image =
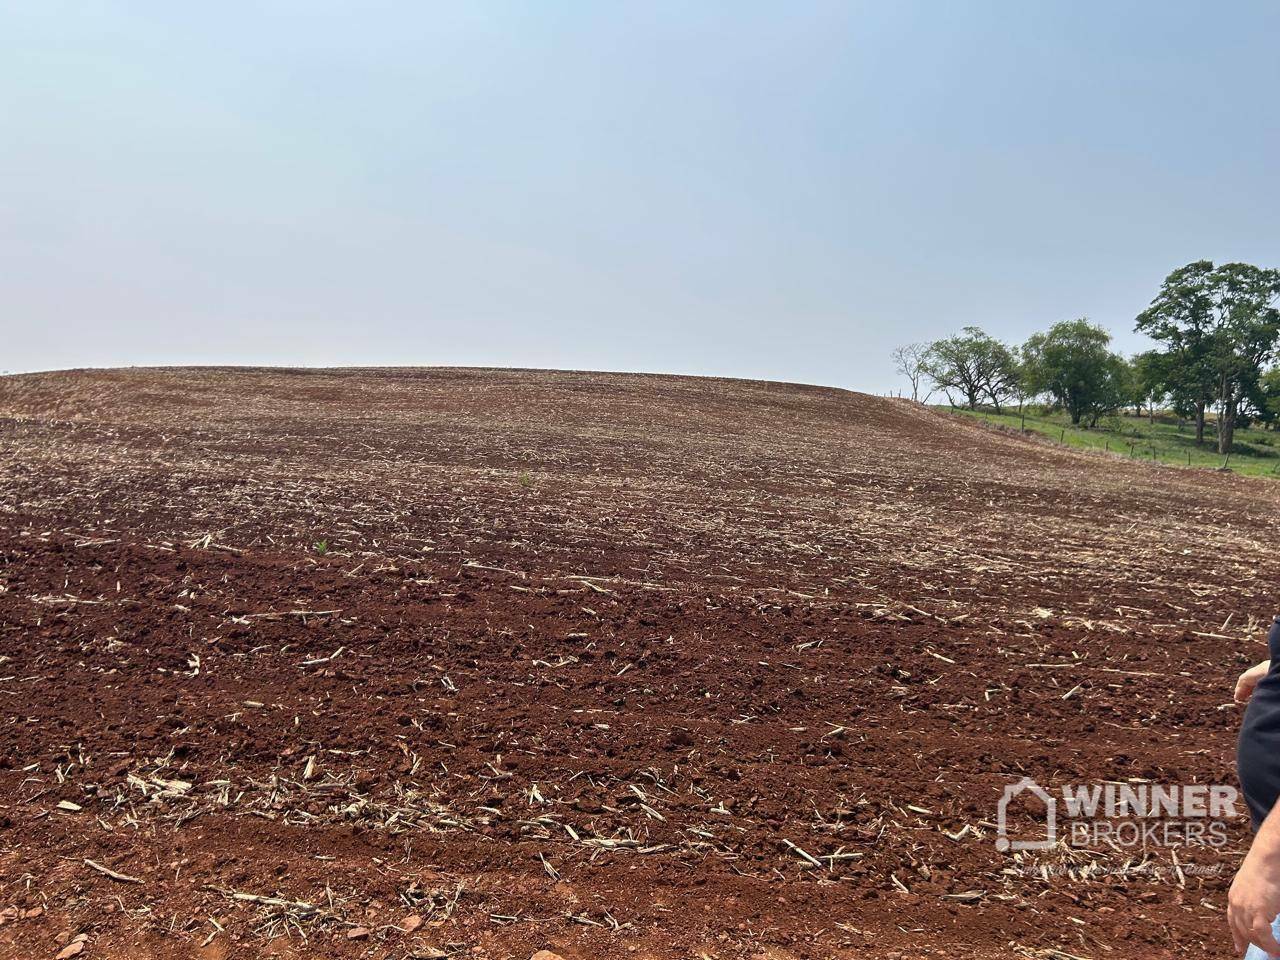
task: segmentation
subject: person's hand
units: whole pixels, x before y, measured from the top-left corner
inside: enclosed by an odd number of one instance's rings
[[[1280,946],[1272,932],[1272,922],[1280,913],[1280,864],[1273,855],[1268,856],[1266,848],[1259,850],[1256,843],[1236,874],[1228,895],[1228,919],[1237,954],[1245,952],[1250,944],[1256,945],[1274,957],[1280,957]]]
[[[1263,677],[1267,675],[1270,667],[1270,660],[1264,660],[1243,672],[1237,680],[1234,692],[1234,700],[1239,703],[1245,703],[1250,699],[1257,685]]]

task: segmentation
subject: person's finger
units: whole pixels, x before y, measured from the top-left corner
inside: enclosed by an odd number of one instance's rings
[[[1249,700],[1257,685],[1257,680],[1245,673],[1238,678],[1234,691],[1234,698],[1238,703],[1243,703]]]
[[[1245,936],[1240,926],[1237,911],[1228,903],[1227,916],[1227,920],[1232,937],[1236,953],[1240,954],[1244,953],[1248,946],[1248,940]]]
[[[1265,950],[1268,954],[1273,956],[1280,955],[1280,944],[1272,933],[1272,926],[1269,921],[1260,918],[1255,920],[1249,925],[1248,932],[1250,942]]]

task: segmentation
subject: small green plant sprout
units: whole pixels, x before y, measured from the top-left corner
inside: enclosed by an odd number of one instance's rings
[[[531,476],[528,472],[521,472],[518,476],[518,483],[525,488],[531,488],[533,484],[533,480]]]
[[[325,540],[319,540],[313,543],[313,549],[316,554],[321,555],[326,554],[329,548],[328,542]]]

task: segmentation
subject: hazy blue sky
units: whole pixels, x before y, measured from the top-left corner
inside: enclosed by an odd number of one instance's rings
[[[1280,264],[1280,3],[1063,2],[627,3],[134,2],[0,2],[0,370],[164,363],[365,364],[483,364],[690,372],[818,382],[881,391],[895,385],[885,354],[900,341],[934,338],[972,322],[1011,340],[1056,320],[1087,314],[1136,348],[1131,323],[1169,269],[1194,258]]]

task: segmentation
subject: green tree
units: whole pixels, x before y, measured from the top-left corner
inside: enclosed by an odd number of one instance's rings
[[[1095,426],[1100,416],[1123,407],[1132,392],[1129,367],[1124,358],[1110,351],[1110,334],[1084,318],[1056,323],[1049,331],[1031,336],[1022,349],[1029,389],[1036,394],[1047,394],[1057,406],[1066,412],[1075,426],[1085,420],[1089,426]]]
[[[1177,411],[1194,413],[1196,424],[1196,443],[1203,443],[1206,408],[1213,394],[1213,373],[1209,362],[1212,303],[1209,288],[1214,267],[1211,261],[1197,261],[1176,269],[1169,274],[1151,305],[1137,317],[1135,328],[1165,345],[1166,384]]]
[[[974,409],[985,397],[999,414],[1003,402],[1016,394],[1019,381],[1019,364],[1015,351],[991,337],[975,326],[966,326],[960,334],[930,344],[924,371],[937,388],[945,392],[954,405],[953,391],[961,395],[969,409]]]
[[[1275,305],[1280,296],[1280,270],[1266,269],[1243,263],[1231,263],[1220,266],[1215,272],[1214,295],[1214,336],[1211,360],[1217,381],[1217,392],[1219,453],[1225,454],[1231,452],[1236,424],[1242,402],[1262,375],[1262,367],[1274,356],[1277,340],[1280,336],[1280,312]]]
[[[1217,409],[1218,452],[1225,454],[1231,452],[1237,419],[1262,373],[1263,366],[1273,357],[1280,332],[1280,314],[1275,305],[1280,296],[1280,270],[1266,269],[1243,263],[1230,263],[1215,267],[1211,261],[1198,261],[1172,271],[1149,308],[1137,317],[1136,328],[1166,345],[1173,390],[1194,407],[1197,419],[1197,442],[1202,442],[1206,405],[1213,404]]]
[[[1267,425],[1274,425],[1280,418],[1280,366],[1265,371],[1257,380],[1251,393],[1250,398],[1256,410],[1257,419]]]
[[[1165,355],[1159,351],[1151,350],[1135,355],[1130,362],[1131,374],[1132,399],[1140,417],[1144,406],[1150,423],[1154,423],[1154,411],[1157,403],[1167,397],[1170,391],[1169,384],[1169,364]]]

